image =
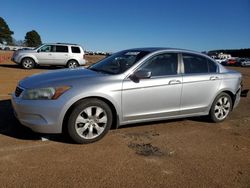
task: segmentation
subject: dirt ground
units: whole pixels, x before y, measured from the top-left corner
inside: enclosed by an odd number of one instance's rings
[[[55,68],[46,67],[30,70],[21,69],[9,60],[11,53],[0,52],[0,108],[0,187],[144,187],[250,187],[250,97],[242,98],[240,104],[225,122],[218,124],[211,123],[203,118],[191,118],[128,126],[110,131],[101,141],[87,145],[78,145],[72,143],[61,136],[53,135],[43,135],[37,134],[20,125],[13,115],[11,106],[9,93],[13,92],[19,80],[35,73],[42,72]],[[243,73],[244,79],[244,86],[250,89],[250,68],[230,67]],[[87,57],[92,63],[101,57]]]

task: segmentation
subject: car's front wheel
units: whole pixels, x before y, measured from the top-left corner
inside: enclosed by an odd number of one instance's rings
[[[232,107],[232,100],[230,96],[226,93],[223,92],[217,96],[214,101],[210,110],[210,117],[212,121],[216,122],[220,122],[226,119],[231,111]]]
[[[112,112],[109,106],[104,102],[100,100],[96,99],[85,99],[75,106],[69,117],[67,125],[69,135],[76,143],[85,144],[97,141],[104,137],[105,134],[107,133],[111,126],[112,122]]]
[[[34,68],[35,64],[34,60],[31,58],[27,58],[29,57],[25,58],[24,58],[21,63],[23,68],[26,69],[30,69]]]

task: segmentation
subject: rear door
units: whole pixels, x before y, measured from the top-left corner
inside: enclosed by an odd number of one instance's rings
[[[55,45],[54,60],[54,64],[57,65],[66,65],[67,62],[69,57],[69,50],[68,46],[64,45]]]
[[[218,90],[219,86],[221,82],[221,77],[218,71],[218,66],[214,62],[207,58],[199,55],[194,54],[182,53],[183,61],[183,66],[184,70],[183,79],[183,86],[181,100],[181,115],[187,114],[191,114],[200,113],[207,111],[215,96]]]

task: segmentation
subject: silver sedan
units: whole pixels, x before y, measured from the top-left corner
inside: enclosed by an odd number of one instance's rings
[[[242,75],[238,72],[227,69],[207,56],[197,52],[185,50],[164,48],[142,48],[121,51],[114,54],[87,68],[59,70],[35,75],[24,79],[20,82],[12,96],[12,103],[16,116],[22,124],[30,128],[34,131],[42,133],[61,133],[66,130],[72,139],[78,143],[90,143],[101,139],[108,131],[112,127],[118,127],[122,125],[135,123],[196,116],[209,116],[213,122],[220,122],[226,119],[233,108],[237,106],[240,99]]]

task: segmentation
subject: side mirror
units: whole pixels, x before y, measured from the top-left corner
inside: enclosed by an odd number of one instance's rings
[[[145,70],[139,70],[135,72],[134,75],[136,77],[139,79],[146,79],[151,77],[151,71]]]
[[[139,83],[139,80],[142,79],[147,79],[151,77],[151,71],[145,70],[139,70],[135,72],[133,73],[135,74],[130,75],[130,76],[129,78],[133,81],[137,83]]]

